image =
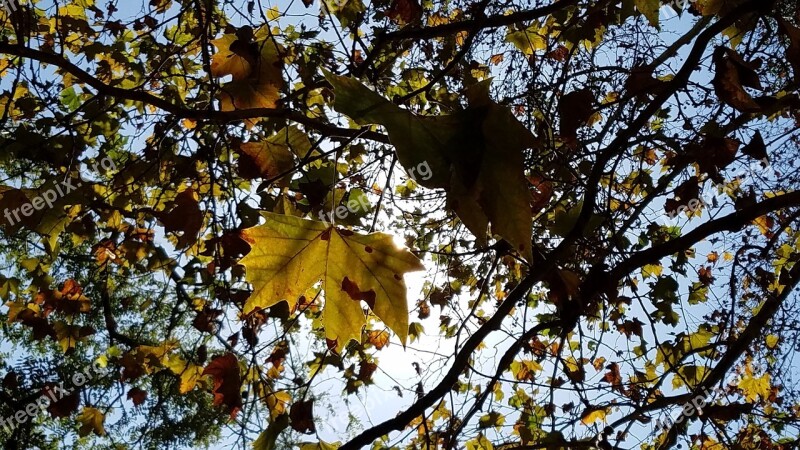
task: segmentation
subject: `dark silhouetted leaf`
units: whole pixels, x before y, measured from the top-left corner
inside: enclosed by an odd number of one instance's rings
[[[294,430],[302,433],[311,434],[316,432],[313,414],[313,401],[309,400],[305,401],[296,402],[291,406],[290,410],[291,426]]]
[[[203,371],[203,375],[211,375],[214,380],[214,406],[225,405],[233,419],[242,406],[242,401],[241,392],[242,382],[238,360],[234,354],[226,353],[225,355],[214,358]]]

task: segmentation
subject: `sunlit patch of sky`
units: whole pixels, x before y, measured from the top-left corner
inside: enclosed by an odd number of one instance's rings
[[[366,428],[390,418],[416,400],[416,384],[421,383],[426,391],[435,386],[452,363],[456,340],[439,338],[439,307],[432,306],[431,316],[426,319],[410,318],[421,323],[425,330],[419,341],[402,346],[394,335],[389,346],[377,353],[379,368],[375,375],[375,384],[366,388],[357,398],[341,396],[342,382],[335,369],[328,369],[315,380],[314,391],[327,393],[331,408],[328,415],[321,415],[325,408],[318,408],[318,417],[323,418],[319,426],[319,437],[327,441],[346,440],[343,431],[352,436],[359,428],[347,429],[349,412]],[[282,15],[277,21],[270,21],[273,26],[304,25],[310,30],[319,29],[320,20],[327,23],[329,29],[320,33],[319,38],[332,42],[338,42],[337,51],[343,57],[352,49],[352,42],[347,34],[337,34],[334,30],[339,24],[331,24],[335,19],[320,14],[318,2],[308,9],[300,1],[265,3],[256,2],[256,9],[251,16],[244,1],[241,5],[227,3],[225,8],[238,26],[249,22],[257,26],[267,21],[268,9],[275,7]],[[511,334],[518,334],[525,324],[509,319],[504,333],[495,333],[486,340],[486,347],[492,351],[484,350],[475,368],[484,373],[493,371],[495,363],[513,341],[507,337]],[[666,5],[662,10],[662,32],[659,36],[667,45],[689,30],[697,18],[688,14],[677,15]],[[430,257],[426,257],[427,272],[406,275],[410,310],[425,294],[423,287],[425,281],[436,280],[438,269]],[[119,19],[132,19],[140,16],[146,2],[117,2],[118,11],[113,16]],[[652,437],[653,424],[636,424],[630,430],[631,442]],[[706,242],[697,246],[697,256],[692,262],[701,263],[707,254],[719,248],[717,244]],[[476,295],[464,294],[455,299],[459,307],[447,313],[452,315],[470,310],[469,302]],[[682,219],[681,225],[684,234],[708,219],[705,211],[701,219]],[[240,431],[234,424],[225,440],[217,448],[226,448],[238,440]],[[130,147],[134,150],[142,149],[141,131],[122,130],[132,138]],[[692,275],[676,277],[681,287],[681,299],[687,298]],[[396,230],[379,226],[377,230],[393,234],[400,245],[404,243],[406,230]],[[656,220],[663,218],[663,202],[653,202],[650,216]],[[575,401],[575,397],[559,391],[554,399],[556,405]],[[689,51],[689,46],[684,46],[671,61],[680,63]],[[731,212],[732,207],[729,203],[710,213],[717,216]],[[615,348],[609,346],[597,354],[613,360]],[[296,349],[310,349],[313,343],[304,341],[299,337]],[[394,183],[405,182],[408,175],[395,171]],[[689,331],[699,318],[683,317]],[[474,320],[467,325],[466,334],[470,334],[480,325]],[[647,315],[646,311],[635,305],[631,312],[636,316]],[[656,342],[652,332],[645,327],[645,339],[650,343]],[[695,76],[697,80],[710,81],[711,73],[700,73]],[[170,243],[162,236],[158,236],[158,243],[170,249]],[[399,439],[415,430],[392,434],[392,439]],[[673,331],[660,324],[656,329],[659,334]],[[507,398],[513,394],[507,382],[503,387]],[[375,191],[368,195],[375,205],[379,196]],[[632,347],[626,340],[614,343],[620,347]],[[516,417],[512,415],[505,420],[507,425],[515,423]],[[47,1],[37,3],[37,7],[49,8]],[[380,222],[383,226],[389,217],[382,213]],[[488,437],[497,437],[495,430],[487,430]],[[546,365],[543,374],[552,372],[553,366]],[[639,230],[631,230],[630,237],[635,239]],[[234,329],[225,329],[223,335],[231,334]],[[398,209],[405,204],[401,199],[397,201]],[[377,184],[382,186],[385,179],[378,178]],[[6,86],[7,80],[1,80],[0,88]],[[52,66],[44,72],[54,74]],[[422,368],[422,374],[418,373],[415,364]],[[724,293],[711,292],[722,298]],[[254,192],[242,194],[255,197]],[[721,278],[726,275],[720,272],[716,277]],[[765,177],[771,177],[770,172],[764,172]],[[613,63],[613,55],[609,55],[609,61]],[[412,202],[404,202],[410,208]],[[618,416],[612,413],[610,420]],[[364,403],[358,405],[358,398]],[[669,68],[676,71],[678,66]],[[395,387],[399,387],[400,397]]]

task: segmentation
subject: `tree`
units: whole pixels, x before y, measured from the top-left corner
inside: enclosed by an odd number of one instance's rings
[[[92,0],[8,1],[0,11],[0,172],[2,336],[0,434],[6,448],[504,449],[616,448],[787,449],[800,445],[800,400],[794,364],[800,332],[795,289],[800,278],[800,173],[796,169],[800,130],[800,7],[787,0],[702,0],[665,4],[659,0],[490,2],[401,0],[293,2],[178,0],[100,4]]]

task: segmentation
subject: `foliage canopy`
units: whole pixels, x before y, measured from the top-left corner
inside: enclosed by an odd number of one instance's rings
[[[42,448],[468,449],[673,448],[787,449],[800,447],[800,389],[796,381],[800,306],[794,293],[800,279],[800,158],[800,7],[791,0],[699,0],[666,4],[660,0],[478,0],[329,0],[267,3],[253,0],[160,0],[100,3],[92,0],[6,0],[0,10],[0,310],[3,327],[0,348],[0,437],[7,449]],[[28,412],[27,406],[49,396],[48,403]]]

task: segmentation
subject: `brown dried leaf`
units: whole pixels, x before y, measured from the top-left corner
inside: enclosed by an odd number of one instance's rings
[[[181,232],[176,245],[180,248],[184,248],[196,242],[198,233],[202,227],[204,215],[199,206],[199,197],[193,189],[189,188],[177,194],[175,199],[162,211],[156,213],[156,216],[164,225],[166,232],[170,233]]]
[[[614,387],[621,385],[622,381],[618,363],[611,363],[606,367],[609,371],[604,374],[602,381],[609,383]]]
[[[296,402],[291,406],[290,411],[291,427],[296,431],[307,434],[311,434],[316,432],[313,416],[313,403],[312,399],[307,401],[302,401]]]
[[[674,198],[667,199],[665,203],[665,208],[666,212],[670,213],[677,210],[678,207],[688,205],[689,202],[694,199],[699,199],[700,194],[698,177],[693,176],[676,188],[674,192]]]
[[[657,95],[665,83],[653,76],[653,68],[649,66],[640,66],[631,69],[630,74],[625,83],[625,89],[628,94],[638,96]]]
[[[626,321],[621,324],[617,325],[617,330],[625,334],[629,338],[634,334],[642,338],[643,329],[642,328],[642,323],[637,317],[632,321]]]
[[[569,55],[569,49],[563,45],[559,45],[557,48],[543,55],[547,58],[557,61],[562,62],[566,60]]]
[[[753,158],[760,161],[768,160],[767,148],[764,141],[760,131],[756,131],[756,132],[750,143],[742,148],[742,153]]]
[[[763,109],[744,88],[745,86],[757,89],[761,89],[760,81],[756,72],[757,64],[744,61],[734,50],[724,47],[717,47],[713,55],[713,59],[716,69],[715,77],[712,82],[718,97],[725,103],[743,112],[758,112]]]
[[[57,418],[68,417],[77,410],[80,402],[79,390],[68,394],[61,386],[52,383],[47,383],[42,391],[42,395],[56,400],[49,405],[47,409],[52,418]]]
[[[371,381],[373,373],[377,370],[377,364],[364,361],[360,361],[359,367],[358,380],[365,382]]]
[[[571,142],[577,139],[577,130],[586,124],[594,112],[595,102],[595,97],[591,90],[587,89],[583,89],[566,94],[560,99],[558,107],[561,120],[560,125],[560,129],[561,137],[566,141]]]
[[[232,418],[235,418],[242,405],[242,401],[241,392],[242,382],[239,365],[236,356],[231,353],[226,353],[225,355],[214,358],[203,371],[203,375],[211,375],[214,380],[214,405],[217,406],[224,404],[229,411]]]
[[[224,312],[220,309],[216,309],[205,306],[202,310],[198,312],[193,321],[193,325],[198,331],[214,334],[217,329],[216,318]]]
[[[134,406],[138,406],[144,403],[147,397],[147,392],[139,388],[135,387],[130,389],[126,397],[133,402]]]
[[[386,331],[373,330],[368,332],[368,342],[374,346],[378,350],[380,350],[389,344],[390,334]]]
[[[735,139],[725,137],[707,136],[701,146],[693,146],[692,151],[693,155],[701,173],[707,173],[714,181],[721,182],[720,171],[724,169],[735,160],[741,142]]]
[[[419,21],[421,18],[424,11],[417,0],[394,0],[389,8],[386,12],[386,14],[391,20],[400,25],[403,25]]]

